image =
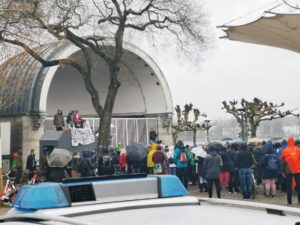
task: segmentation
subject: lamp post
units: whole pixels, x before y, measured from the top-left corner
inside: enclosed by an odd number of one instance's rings
[[[243,108],[238,108],[240,109],[236,109],[239,111],[241,115],[241,123],[242,133],[242,137],[243,143],[245,141],[245,137],[244,126],[244,115],[245,109]]]
[[[205,124],[206,134],[207,142],[209,143],[210,142],[209,139],[209,130],[211,126],[209,123],[210,123],[210,120],[204,120]]]

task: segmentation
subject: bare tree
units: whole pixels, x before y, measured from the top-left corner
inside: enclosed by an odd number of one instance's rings
[[[195,146],[196,142],[197,131],[202,130],[204,130],[205,124],[200,124],[198,120],[199,120],[200,115],[202,117],[206,117],[206,114],[204,114],[200,113],[199,109],[195,108],[193,108],[193,104],[192,103],[188,104],[185,104],[183,110],[181,110],[181,108],[178,104],[175,108],[176,114],[176,123],[172,124],[172,132],[173,142],[176,143],[176,141],[180,132],[187,131],[192,131],[193,133],[193,143]],[[193,119],[191,120],[190,121],[191,113],[193,113]]]
[[[235,118],[240,126],[242,126],[241,113],[245,114],[244,115],[243,123],[245,128],[246,139],[248,136],[249,131],[251,137],[256,137],[256,133],[257,129],[262,121],[272,120],[285,117],[289,115],[293,115],[299,117],[299,114],[293,114],[294,110],[281,111],[279,108],[284,107],[284,102],[278,105],[271,102],[263,101],[257,98],[254,98],[253,101],[248,101],[242,98],[240,103],[235,100],[227,102],[225,101],[222,102],[224,110],[228,113],[232,114]],[[244,110],[238,110],[242,108]]]
[[[17,46],[37,60],[45,67],[60,65],[71,65],[80,72],[86,89],[90,95],[93,106],[101,121],[99,129],[98,150],[101,146],[107,146],[108,142],[107,137],[110,132],[110,127],[113,109],[118,90],[121,84],[119,80],[120,75],[120,65],[123,54],[123,42],[127,32],[147,32],[154,35],[170,34],[183,50],[187,45],[202,46],[205,42],[205,34],[203,30],[206,25],[205,17],[198,5],[191,0],[182,1],[176,0],[102,0],[1,0],[0,17],[0,42],[6,44]],[[50,43],[58,40],[67,40],[81,50],[84,57],[83,63],[71,58],[60,58],[48,60],[34,48],[46,43]],[[108,65],[110,81],[104,103],[101,104],[99,94],[92,81],[93,55],[97,56]],[[108,42],[113,44],[114,49],[103,46]],[[84,37],[82,33],[90,35]],[[93,34],[90,28],[94,27]],[[100,152],[97,151],[97,158]]]
[[[8,83],[7,80],[8,82],[9,77],[7,77],[7,73],[6,69],[11,67],[14,66],[14,60],[7,60],[5,64],[1,65],[0,66],[0,109],[2,110],[12,105],[22,97],[24,92],[26,91],[26,87],[23,85],[25,78],[26,77],[22,77],[21,79],[15,79]],[[21,54],[18,56],[19,64],[23,61],[22,58],[26,57],[25,54]]]

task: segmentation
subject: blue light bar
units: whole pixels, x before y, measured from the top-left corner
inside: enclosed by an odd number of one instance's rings
[[[70,206],[70,202],[66,196],[62,185],[58,183],[40,183],[42,184],[23,186],[19,191],[13,203],[13,207],[20,209],[38,209],[55,208],[66,207]]]
[[[177,176],[165,175],[161,175],[163,176],[158,176],[159,185],[160,189],[159,191],[159,195],[161,198],[174,197],[184,196],[189,194],[189,193],[183,185]]]

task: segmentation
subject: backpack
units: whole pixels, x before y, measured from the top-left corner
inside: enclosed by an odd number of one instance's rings
[[[271,155],[268,155],[267,162],[267,168],[271,170],[278,170],[279,168],[277,155],[273,154],[269,154]]]
[[[186,163],[187,161],[187,156],[185,150],[186,149],[182,149],[180,152],[180,156],[179,161],[182,163]]]

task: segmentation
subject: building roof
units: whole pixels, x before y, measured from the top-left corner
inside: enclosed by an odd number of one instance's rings
[[[83,82],[78,72],[69,66],[62,67],[58,66],[47,68],[43,68],[41,64],[32,58],[30,55],[23,53],[9,60],[5,63],[1,65],[6,75],[6,84],[0,91],[0,103],[10,91],[12,86],[18,82],[25,90],[17,101],[13,102],[6,108],[0,108],[0,116],[45,113],[52,116],[58,108],[62,109],[66,112],[73,109],[79,109],[82,115],[96,115],[90,102],[90,95],[85,91]],[[140,116],[164,113],[172,113],[172,97],[168,85],[164,76],[157,64],[143,51],[137,47],[128,43],[124,43],[124,56],[122,60],[121,70],[119,78],[121,82],[121,86],[118,93],[113,114],[116,116]],[[60,41],[55,43],[42,46],[36,49],[47,60],[58,58],[71,57],[82,57],[80,49],[67,41]],[[96,74],[95,79],[95,85],[100,89],[98,90],[102,105],[105,99],[101,96],[106,96],[108,84],[108,75],[106,65],[94,56],[95,66],[93,76]],[[71,96],[78,95],[77,99]]]

